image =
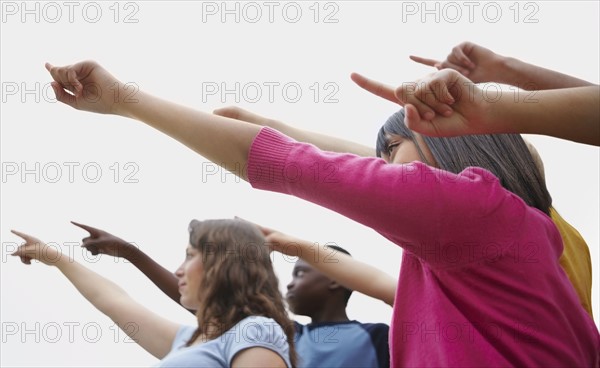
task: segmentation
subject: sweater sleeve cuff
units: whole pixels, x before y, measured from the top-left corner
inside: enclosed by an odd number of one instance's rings
[[[269,127],[263,127],[255,138],[250,148],[247,165],[248,175],[248,179],[253,188],[261,189],[280,192],[286,192],[285,188],[286,178],[286,164],[287,158],[296,141]]]

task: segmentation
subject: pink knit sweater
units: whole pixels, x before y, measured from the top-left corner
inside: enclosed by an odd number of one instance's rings
[[[581,306],[574,290],[558,262],[562,249],[561,237],[550,218],[540,211],[525,204],[519,197],[504,189],[495,176],[481,168],[471,167],[457,175],[416,162],[405,165],[389,165],[380,159],[320,151],[312,145],[299,143],[269,128],[263,128],[252,144],[248,162],[248,177],[253,187],[294,195],[333,210],[373,229],[404,249],[390,332],[391,366],[430,367],[448,366],[457,367],[541,366],[548,367],[598,367],[600,363],[600,337],[593,321]]]

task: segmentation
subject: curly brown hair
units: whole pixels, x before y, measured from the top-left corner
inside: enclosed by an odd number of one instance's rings
[[[210,340],[220,336],[246,317],[253,316],[262,316],[271,318],[280,325],[286,335],[289,348],[289,358],[293,368],[297,360],[294,344],[295,327],[287,314],[277,278],[274,272],[268,250],[264,244],[265,238],[259,229],[251,223],[236,219],[193,221],[189,224],[190,245],[201,253],[204,271],[198,295],[201,303],[197,311],[198,327],[186,345],[190,346],[200,336]]]

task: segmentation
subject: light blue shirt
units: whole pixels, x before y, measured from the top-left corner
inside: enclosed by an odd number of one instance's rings
[[[344,367],[359,367],[386,368],[390,366],[388,339],[389,327],[384,324],[360,323],[356,321],[347,321],[345,322],[326,322],[303,325],[296,323],[296,330],[295,343],[298,356],[298,367],[325,367],[329,368]]]
[[[155,367],[175,367],[179,368],[188,367],[230,367],[234,356],[239,352],[249,348],[260,347],[275,351],[285,362],[287,367],[291,367],[289,356],[289,347],[285,333],[279,324],[272,319],[260,316],[251,316],[244,319],[220,336],[212,340],[187,347],[185,345],[192,336],[197,326],[183,326],[179,329],[173,342],[171,351]]]

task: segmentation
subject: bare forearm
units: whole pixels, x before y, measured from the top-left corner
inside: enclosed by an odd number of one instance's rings
[[[167,296],[180,305],[181,305],[180,294],[178,286],[178,278],[171,272],[159,264],[146,254],[137,248],[133,247],[132,255],[126,258],[149,279]],[[194,314],[197,312],[186,308],[190,313]]]
[[[309,143],[314,145],[322,150],[327,151],[343,153],[349,153],[365,157],[372,157],[376,156],[374,148],[366,146],[350,141],[335,137],[330,136],[323,134],[300,129],[291,126],[278,121],[270,121],[269,126],[298,141]]]
[[[294,244],[298,246],[298,256],[306,262],[321,272],[345,287],[383,301],[389,305],[393,305],[396,289],[397,281],[389,275],[374,267],[359,261],[341,252],[336,251],[332,248],[328,248],[324,245],[316,244],[292,237],[287,237],[286,244]]]
[[[249,111],[234,106],[230,106],[213,111],[217,115],[227,117],[251,123],[260,126],[268,126],[298,141],[313,144],[322,150],[334,152],[346,153],[350,153],[366,157],[375,156],[375,151],[373,148],[342,139],[306,130],[296,128],[295,126],[273,119],[264,117]]]
[[[134,341],[157,358],[162,358],[169,352],[171,345],[179,326],[153,313],[132,299],[123,289],[113,282],[88,269],[79,263],[70,260],[62,262],[56,265],[86,299],[92,303],[98,310],[110,318]]]
[[[86,299],[100,311],[118,323],[119,319],[118,313],[112,308],[117,301],[125,299],[130,299],[129,295],[119,286],[111,281],[94,272],[72,259],[61,259],[56,265],[57,267]]]
[[[555,90],[539,91],[535,96],[535,102],[528,103],[522,102],[515,102],[511,96],[502,97],[498,104],[490,104],[490,113],[494,122],[500,129],[495,132],[504,133],[516,132],[534,134],[542,134],[592,145],[600,146],[600,87],[594,86]]]
[[[137,268],[157,286],[160,290],[174,301],[180,304],[180,294],[178,290],[178,279],[174,274],[159,264],[145,253],[137,248],[132,246],[132,251],[127,255],[126,259],[132,263]]]
[[[534,65],[526,63],[518,59],[506,57],[502,60],[501,67],[502,73],[497,74],[500,76],[498,82],[515,86],[525,90],[538,90],[557,89],[589,86],[593,86],[592,83],[561,73]]]
[[[140,92],[137,103],[122,103],[118,111],[120,115],[139,120],[166,134],[182,143],[211,161],[238,175],[243,179],[247,180],[245,168],[249,149],[254,138],[262,128],[252,124],[199,111],[183,106]]]

